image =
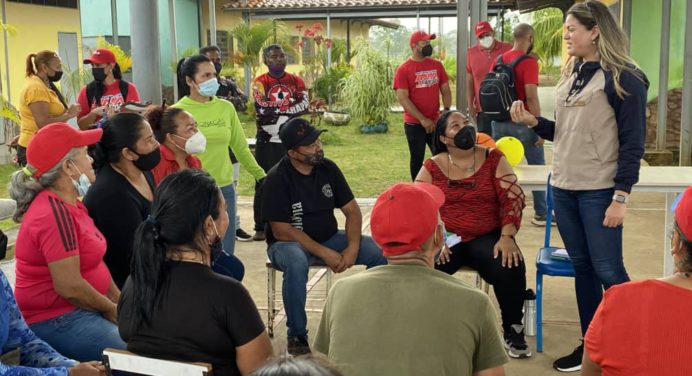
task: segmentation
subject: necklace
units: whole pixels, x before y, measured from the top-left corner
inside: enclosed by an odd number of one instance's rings
[[[467,172],[475,172],[476,160],[475,146],[473,149],[473,162],[471,166],[465,167],[457,165],[453,160],[451,155],[448,151],[448,159],[451,164],[460,169]],[[448,173],[449,175],[449,170]]]

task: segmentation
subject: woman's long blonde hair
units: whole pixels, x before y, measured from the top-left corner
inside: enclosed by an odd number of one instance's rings
[[[599,37],[596,42],[601,65],[604,69],[612,72],[617,95],[621,98],[629,94],[620,83],[620,77],[623,71],[628,72],[644,82],[643,75],[638,65],[629,55],[629,38],[618,25],[605,5],[598,1],[589,0],[585,2],[576,4],[569,8],[565,16],[571,15],[589,30],[596,26],[600,29]],[[569,76],[572,72],[576,59],[571,59],[565,66],[563,73]]]

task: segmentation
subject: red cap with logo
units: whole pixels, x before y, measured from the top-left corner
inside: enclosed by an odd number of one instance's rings
[[[66,123],[52,123],[38,130],[27,147],[26,156],[28,164],[35,168],[32,175],[36,179],[40,178],[43,174],[49,171],[68,154],[71,149],[91,145],[99,141],[103,133],[103,129],[97,129],[82,131],[76,129]]]
[[[371,227],[373,239],[382,247],[384,256],[393,256],[419,249],[421,245],[431,237],[438,223],[438,213],[445,200],[443,192],[434,185],[427,183],[399,183],[390,187],[379,196],[373,208],[371,216]]]
[[[419,30],[418,31],[414,31],[411,35],[409,41],[409,45],[413,45],[419,42],[420,41],[428,40],[432,40],[436,39],[436,35],[434,34],[428,34],[423,31]]]
[[[692,241],[692,187],[688,187],[681,197],[677,203],[675,207],[675,220],[678,227],[687,241]]]
[[[477,38],[481,36],[483,34],[488,32],[492,32],[494,31],[492,27],[489,22],[485,21],[481,21],[476,24],[475,29],[475,34]]]
[[[98,49],[94,51],[91,57],[83,60],[83,64],[89,64],[93,65],[96,64],[103,64],[116,63],[116,58],[112,51],[107,49],[103,48],[102,49]]]

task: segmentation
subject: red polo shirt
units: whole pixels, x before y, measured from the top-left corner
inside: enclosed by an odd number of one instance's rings
[[[494,64],[499,55],[511,49],[513,45],[496,40],[491,49],[485,49],[479,44],[467,49],[467,72],[472,74],[474,79],[474,106],[477,111],[481,113],[481,109],[478,97],[481,82]]]
[[[156,187],[158,186],[163,179],[170,174],[181,170],[180,166],[176,160],[174,152],[170,150],[166,145],[160,143],[160,149],[161,159],[158,165],[151,171],[153,175]],[[200,159],[192,155],[188,155],[186,162],[189,168],[201,169],[202,165]]]

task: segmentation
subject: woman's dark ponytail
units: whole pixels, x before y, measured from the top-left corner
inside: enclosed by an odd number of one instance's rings
[[[164,278],[164,266],[166,259],[166,249],[163,239],[160,234],[160,226],[155,217],[150,216],[149,218],[140,224],[135,234],[134,243],[137,245],[131,259],[131,282],[133,287],[133,292],[134,306],[138,308],[133,313],[138,327],[144,324],[149,324],[154,307],[156,297]]]

